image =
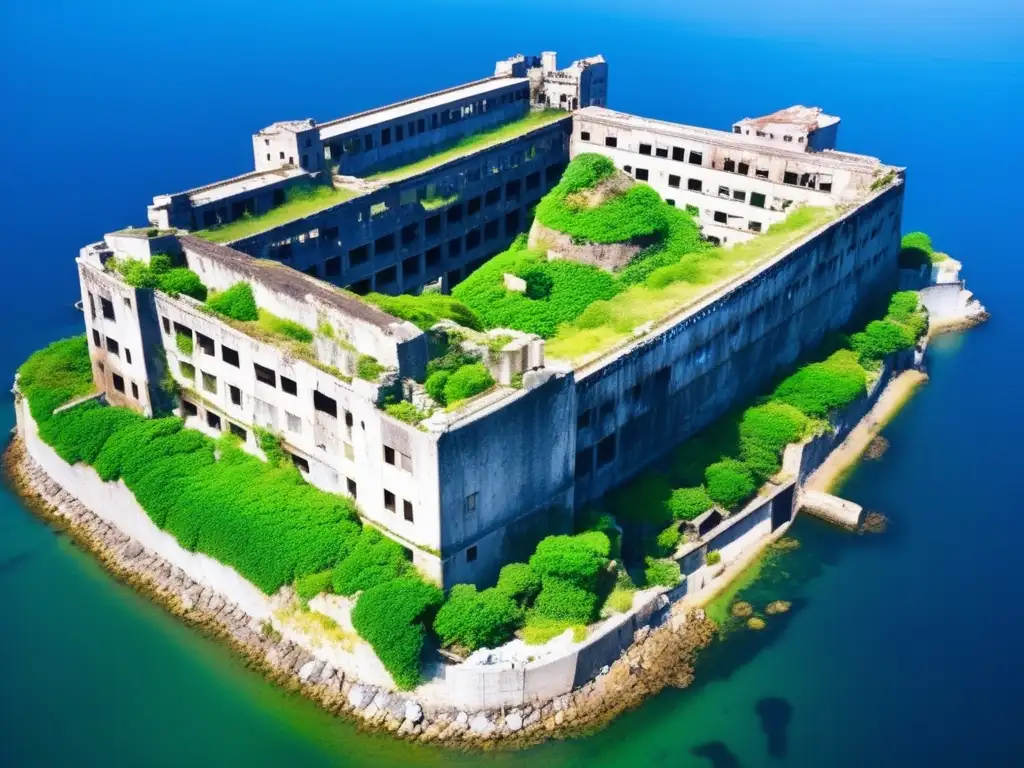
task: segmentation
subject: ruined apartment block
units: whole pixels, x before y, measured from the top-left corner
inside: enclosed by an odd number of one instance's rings
[[[308,481],[327,491],[355,497],[365,518],[404,546],[416,566],[440,583],[490,583],[504,563],[525,558],[543,536],[572,530],[573,510],[629,479],[763,385],[850,317],[870,294],[895,287],[903,193],[902,170],[834,149],[838,120],[802,106],[734,124],[732,132],[688,127],[607,110],[608,66],[601,57],[584,58],[559,71],[554,53],[498,61],[492,77],[328,122],[282,121],[253,134],[254,172],[155,200],[147,215],[154,229],[117,231],[82,249],[77,260],[95,381],[109,402],[151,415],[175,407],[189,426],[213,436],[233,432],[253,454],[261,455],[256,429],[271,430]],[[705,236],[729,245],[756,236],[798,204],[842,206],[841,215],[746,275],[603,354],[576,365],[547,357],[543,338],[496,328],[479,347],[499,386],[455,411],[438,410],[417,426],[396,420],[382,409],[386,396],[422,403],[422,377],[431,351],[426,332],[359,299],[362,292],[417,293],[430,284],[444,292],[530,227],[531,208],[558,180],[571,155],[598,151],[676,205],[696,207]],[[148,261],[158,252],[195,271],[211,292],[249,282],[260,308],[315,332],[313,342],[301,349],[212,313],[194,299],[128,286],[110,264],[111,258]],[[330,194],[321,207],[286,216],[292,193],[312,186]],[[354,375],[361,355],[374,356],[386,371],[372,383]],[[506,131],[494,142],[475,146],[467,136],[500,128]],[[894,183],[874,187],[882,173]]]

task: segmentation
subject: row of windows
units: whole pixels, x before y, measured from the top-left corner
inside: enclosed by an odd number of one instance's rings
[[[480,100],[411,120],[406,123],[389,125],[377,131],[334,141],[329,145],[332,158],[337,158],[344,154],[352,155],[372,150],[377,146],[389,146],[392,142],[399,143],[418,134],[480,115],[485,114],[499,105],[529,99],[529,86],[499,96]]]
[[[132,356],[130,350],[126,347],[122,348],[116,340],[109,336],[106,337],[104,345],[104,340],[100,333],[94,328],[92,331],[93,345],[101,349],[105,347],[108,352],[115,356],[120,357],[123,348],[125,363],[132,364]]]
[[[116,372],[111,372],[111,378],[114,389],[122,394],[126,394],[125,378]],[[132,397],[136,400],[140,400],[138,385],[134,382],[130,382]],[[105,366],[101,361],[98,364],[99,371],[105,376]]]
[[[687,162],[694,165],[703,165],[703,151],[690,150],[688,154],[684,147],[672,146],[671,151],[671,159],[680,162]],[[668,159],[671,150],[667,147],[653,147],[653,156]],[[641,143],[638,150],[639,154],[652,156],[652,144]],[[617,136],[605,136],[604,145],[610,148],[617,148]],[[589,131],[581,131],[580,138],[584,141],[591,141],[591,135]]]
[[[116,318],[114,308],[112,301],[100,296],[99,301],[103,318],[110,321],[116,322]],[[90,309],[90,315],[92,319],[97,319],[96,298],[92,292],[87,292]],[[131,299],[125,296],[124,301],[125,307],[131,308]]]

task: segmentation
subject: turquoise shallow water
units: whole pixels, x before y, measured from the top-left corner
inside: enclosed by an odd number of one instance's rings
[[[307,115],[326,118],[486,74],[496,57],[555,48],[565,60],[601,51],[610,59],[612,106],[658,117],[716,126],[795,102],[818,103],[843,117],[839,145],[909,166],[905,228],[925,230],[967,265],[967,278],[995,316],[986,327],[940,339],[929,351],[930,381],[885,432],[892,446],[881,461],[862,464],[844,489],[847,496],[890,517],[890,530],[877,537],[853,537],[804,518],[793,527],[802,549],[783,558],[749,592],[755,603],[781,596],[795,605],[760,633],[738,632],[702,655],[692,689],[665,692],[595,736],[512,754],[453,754],[372,737],[263,682],[222,647],[196,634],[104,574],[93,561],[28,514],[10,493],[0,492],[0,765],[209,765],[472,766],[519,763],[550,766],[1008,766],[1024,764],[1019,690],[1024,686],[1019,543],[1024,532],[1018,496],[1022,449],[1020,262],[1011,232],[992,231],[993,216],[1010,227],[1023,163],[1015,128],[1024,118],[1024,11],[1016,4],[869,0],[848,11],[799,0],[782,8],[735,1],[682,10],[677,3],[488,3],[451,0],[439,3],[310,3],[4,4],[0,11],[3,185],[0,225],[7,256],[0,286],[0,370],[10,373],[34,347],[79,330],[73,257],[81,245],[116,227],[141,222],[148,197],[243,171],[251,163],[247,135],[273,120]],[[0,425],[14,421],[5,396]]]

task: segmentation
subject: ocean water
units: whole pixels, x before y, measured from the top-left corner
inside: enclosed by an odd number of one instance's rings
[[[1023,159],[1017,132],[1024,119],[1024,7],[1010,0],[863,0],[846,8],[803,0],[777,5],[738,0],[707,4],[660,2],[445,0],[438,2],[74,2],[0,4],[0,148],[3,172],[0,220],[6,267],[0,283],[0,375],[10,375],[25,356],[49,340],[81,331],[73,259],[80,246],[119,226],[142,222],[151,195],[194,186],[250,168],[249,134],[274,120],[309,116],[324,119],[488,74],[495,58],[554,48],[563,62],[600,51],[610,60],[610,105],[626,111],[713,127],[794,103],[817,104],[842,117],[840,147],[908,166],[905,229],[926,229],[940,247],[965,262],[969,284],[994,314],[987,326],[939,339],[929,350],[930,381],[884,432],[892,446],[882,459],[859,466],[843,493],[891,519],[884,535],[855,537],[803,518],[792,529],[802,547],[767,566],[743,595],[758,604],[781,597],[794,605],[760,632],[736,631],[701,656],[694,687],[664,692],[594,736],[545,745],[522,753],[462,754],[412,746],[369,735],[262,681],[227,650],[180,624],[100,570],[91,558],[31,516],[6,488],[0,496],[0,766],[157,766],[205,765],[476,766],[521,763],[549,766],[1011,766],[1024,764],[1024,719],[1020,547],[1024,537],[1019,491],[1024,400],[1019,396],[1024,306],[1018,299],[1022,270],[1015,234]],[[9,396],[4,394],[0,425],[13,425]]]

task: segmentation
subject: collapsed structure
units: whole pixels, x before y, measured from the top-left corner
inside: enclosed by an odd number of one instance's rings
[[[498,61],[493,77],[336,120],[278,122],[253,134],[254,172],[154,200],[148,212],[151,228],[117,231],[82,249],[78,262],[95,381],[111,403],[151,414],[176,408],[188,425],[210,434],[233,433],[258,454],[257,428],[273,431],[311,484],[356,498],[363,516],[403,545],[418,568],[441,583],[489,583],[504,563],[523,558],[543,536],[571,530],[573,511],[630,478],[760,387],[850,317],[867,296],[896,288],[903,193],[902,170],[835,149],[838,120],[803,107],[736,123],[730,131],[713,131],[627,115],[607,110],[607,65],[601,57],[586,58],[558,71],[553,53]],[[728,246],[753,239],[801,205],[830,208],[835,214],[803,236],[612,345],[578,359],[552,359],[539,336],[501,329],[472,333],[446,322],[428,331],[360,296],[450,290],[529,228],[535,204],[558,183],[571,156],[598,152],[674,205],[695,212],[706,238]],[[247,283],[262,314],[259,322],[232,322],[189,296],[130,284],[113,265],[132,259],[150,265],[158,253],[196,273],[211,293]],[[421,384],[440,337],[472,346],[497,385],[451,409],[434,409]],[[423,418],[397,419],[384,406],[405,401]],[[510,274],[507,290],[525,290]]]

